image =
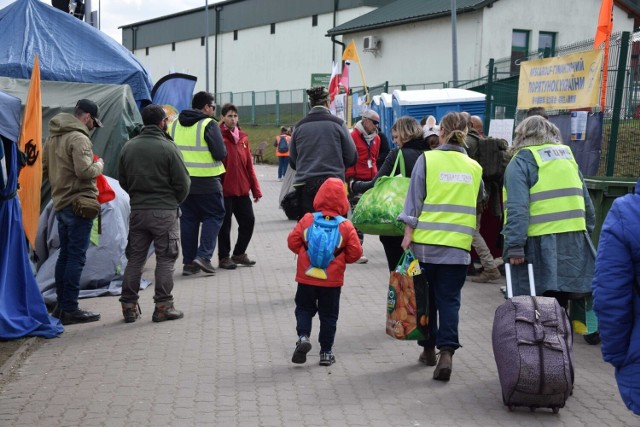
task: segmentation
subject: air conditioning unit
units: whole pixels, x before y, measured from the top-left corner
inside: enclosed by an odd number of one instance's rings
[[[378,50],[379,40],[374,36],[367,36],[363,37],[363,49],[366,51],[371,51]]]

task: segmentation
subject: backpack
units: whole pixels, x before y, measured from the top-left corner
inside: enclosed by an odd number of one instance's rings
[[[313,213],[314,219],[313,223],[304,231],[304,246],[310,259],[311,265],[304,273],[308,276],[325,280],[327,279],[326,267],[345,249],[340,247],[343,240],[339,230],[339,225],[347,219],[341,216],[332,217],[328,216],[323,216],[321,212]]]
[[[287,140],[285,136],[280,136],[277,147],[277,151],[280,153],[287,153],[289,150],[289,146]]]
[[[483,169],[483,180],[493,181],[497,181],[501,180],[503,176],[510,159],[510,157],[507,151],[508,145],[506,140],[488,136],[486,137],[481,137],[478,143],[477,151],[474,159],[480,164]]]

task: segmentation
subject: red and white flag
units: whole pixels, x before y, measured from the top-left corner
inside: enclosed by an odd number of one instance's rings
[[[344,88],[346,93],[348,94],[349,92],[349,63],[347,62],[346,61],[341,75],[339,84]]]
[[[332,102],[337,94],[339,94],[340,88],[339,89],[340,77],[340,69],[339,67],[340,63],[334,63],[333,64],[331,77],[329,87],[328,89],[330,97],[330,101]]]

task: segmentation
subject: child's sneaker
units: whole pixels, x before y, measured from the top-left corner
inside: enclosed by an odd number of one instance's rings
[[[310,351],[312,347],[308,337],[306,336],[300,336],[298,341],[297,341],[295,350],[292,358],[292,362],[298,364],[302,364],[306,362],[306,354]]]
[[[327,352],[320,352],[320,360],[319,365],[322,366],[331,366],[334,362],[335,364],[335,357],[331,350]]]

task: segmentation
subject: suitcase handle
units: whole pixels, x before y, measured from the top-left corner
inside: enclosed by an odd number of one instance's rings
[[[513,298],[512,280],[511,273],[511,266],[508,262],[504,264],[505,268],[505,272],[507,288],[507,298]],[[530,296],[536,296],[535,281],[534,279],[533,266],[530,262],[527,266],[528,271],[528,275],[530,288]]]

